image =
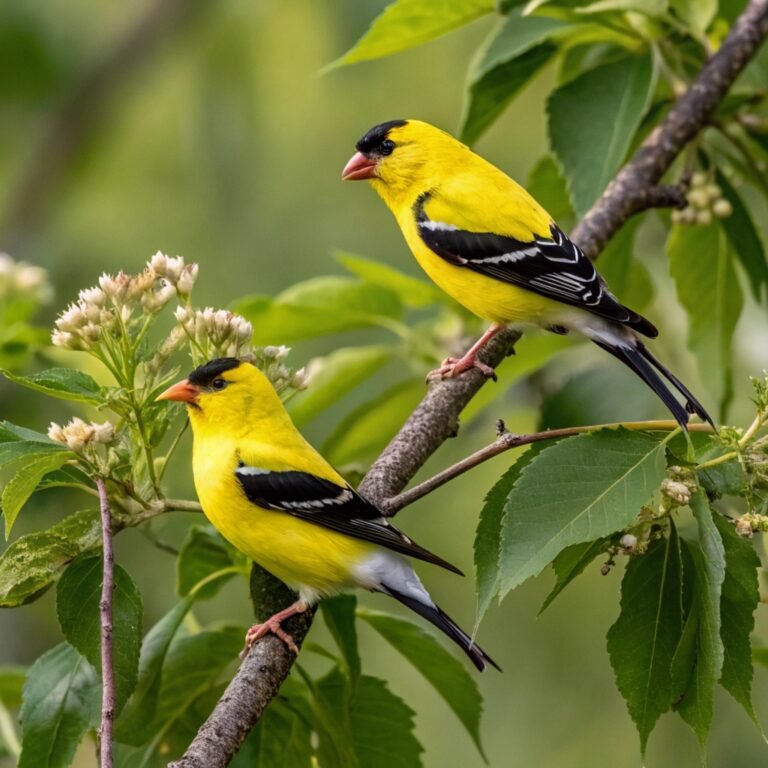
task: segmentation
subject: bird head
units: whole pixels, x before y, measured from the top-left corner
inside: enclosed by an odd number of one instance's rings
[[[356,152],[348,162],[342,172],[342,180],[370,180],[372,185],[387,203],[394,203],[403,197],[417,195],[435,186],[441,168],[454,167],[463,152],[469,149],[445,132],[425,122],[410,119],[389,121],[372,127],[356,144]]]
[[[283,414],[284,410],[279,397],[267,377],[255,366],[249,362],[230,357],[211,360],[192,371],[187,378],[173,385],[158,396],[156,400],[168,400],[182,402],[187,405],[193,430],[204,423],[209,427],[233,433],[239,433],[257,425],[259,421]]]

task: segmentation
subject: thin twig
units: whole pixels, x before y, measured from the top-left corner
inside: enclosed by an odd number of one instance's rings
[[[113,768],[113,726],[115,714],[115,687],[113,657],[113,604],[114,582],[114,559],[110,505],[104,479],[98,478],[97,483],[99,495],[102,526],[103,552],[103,567],[102,590],[100,604],[101,638],[102,698],[101,723],[99,731],[100,749],[100,768]]]
[[[622,428],[633,431],[671,431],[678,428],[678,423],[673,420],[647,420],[649,421],[621,422],[554,429],[534,433],[518,435],[508,432],[501,434],[495,441],[410,489],[388,500],[383,506],[384,514],[391,516],[450,481],[494,457],[511,449],[524,446],[538,442],[563,438],[604,429],[615,429]],[[708,424],[689,424],[689,431],[713,432],[712,427]]]

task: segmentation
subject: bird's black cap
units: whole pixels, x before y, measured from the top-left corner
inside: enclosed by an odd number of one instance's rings
[[[207,386],[211,384],[213,380],[226,371],[236,368],[240,365],[240,360],[233,357],[226,357],[212,360],[200,366],[191,372],[188,377],[188,381],[192,384],[199,386]]]
[[[368,154],[377,150],[385,139],[392,128],[399,127],[406,125],[408,121],[400,119],[388,121],[377,125],[370,129],[356,144],[356,149],[364,154]]]

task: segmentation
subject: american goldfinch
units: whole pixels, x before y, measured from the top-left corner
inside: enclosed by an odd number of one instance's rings
[[[451,136],[421,120],[394,120],[373,127],[357,143],[355,153],[342,171],[343,180],[369,180],[396,218],[412,254],[431,279],[458,302],[492,325],[461,359],[448,358],[433,375],[450,378],[474,367],[493,377],[493,370],[476,358],[479,348],[506,326],[537,326],[556,333],[580,332],[632,369],[661,399],[684,429],[691,412],[712,423],[705,409],[680,380],[653,356],[638,335],[656,338],[658,331],[650,321],[618,302],[592,264],[543,209],[520,185]],[[659,373],[685,398],[685,408],[679,403]]]
[[[234,546],[299,593],[296,603],[248,630],[246,647],[270,632],[280,637],[295,654],[299,652],[292,638],[281,627],[281,621],[305,611],[319,599],[354,585],[390,595],[435,625],[458,644],[480,671],[493,662],[433,601],[404,555],[430,562],[461,574],[456,568],[412,541],[385,518],[380,510],[355,491],[298,432],[268,378],[252,364],[233,358],[221,358],[205,363],[157,398],[187,403],[193,434],[193,471],[196,490],[204,512],[216,529]]]

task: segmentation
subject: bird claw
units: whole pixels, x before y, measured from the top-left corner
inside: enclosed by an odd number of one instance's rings
[[[300,651],[292,636],[282,629],[280,620],[273,617],[263,623],[254,625],[248,630],[246,634],[244,647],[240,654],[240,659],[244,660],[253,645],[259,640],[269,634],[273,634],[283,641],[289,650],[297,656]]]
[[[474,357],[470,358],[462,358],[448,357],[442,362],[440,367],[430,372],[426,378],[427,383],[434,380],[442,380],[446,378],[454,378],[473,368],[480,370],[483,375],[490,378],[494,381],[498,381],[497,376],[493,368]]]

